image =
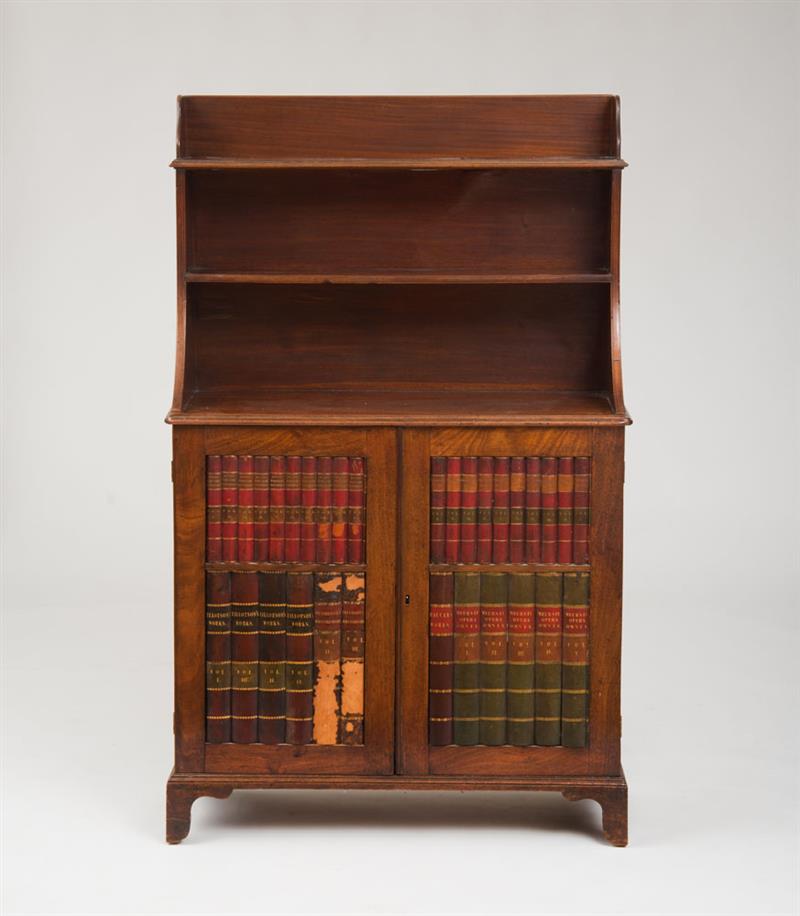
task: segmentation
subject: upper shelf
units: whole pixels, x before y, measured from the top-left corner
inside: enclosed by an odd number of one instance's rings
[[[324,273],[304,272],[272,272],[266,271],[244,272],[229,271],[217,272],[192,270],[185,273],[184,278],[187,283],[213,284],[322,284],[326,283],[351,285],[368,284],[390,285],[441,284],[606,284],[612,281],[612,274],[608,272],[510,272],[506,273],[454,271],[416,270],[382,270],[355,272],[328,272]]]
[[[331,169],[422,169],[426,170],[535,169],[598,169],[605,170],[626,168],[627,164],[624,159],[605,157],[527,157],[523,158],[443,157],[404,157],[400,158],[378,157],[330,157],[299,157],[275,159],[243,158],[176,158],[171,164],[172,168],[192,170],[204,169],[210,170]]]

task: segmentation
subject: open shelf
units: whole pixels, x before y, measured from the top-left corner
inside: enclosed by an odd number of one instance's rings
[[[185,281],[191,283],[264,284],[439,284],[568,284],[611,283],[612,274],[604,271],[588,272],[510,273],[481,273],[477,272],[428,270],[376,271],[353,273],[284,273],[263,271],[253,272],[239,272],[231,271],[217,272],[192,270],[185,273]]]
[[[441,157],[365,158],[299,157],[280,159],[231,158],[176,158],[171,164],[174,169],[201,170],[243,170],[310,169],[422,169],[426,170],[455,169],[469,170],[488,169],[623,169],[628,164],[620,158],[598,157],[573,158],[567,157],[493,158],[447,158]]]

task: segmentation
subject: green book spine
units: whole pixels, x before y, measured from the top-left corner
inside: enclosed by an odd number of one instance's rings
[[[535,741],[537,745],[551,746],[561,744],[561,661],[562,623],[561,619],[562,575],[558,573],[538,573],[536,579],[535,687]]]
[[[479,740],[479,671],[480,649],[480,573],[454,573],[454,637],[453,694],[453,742],[457,745],[476,745]]]
[[[480,726],[479,733],[480,743],[486,745],[503,745],[506,741],[506,680],[507,658],[507,576],[503,573],[480,573],[480,705]]]
[[[587,741],[588,687],[588,638],[590,575],[585,572],[564,574],[563,594],[562,685],[562,707],[561,744],[568,747],[584,747]]]
[[[511,745],[526,746],[534,744],[534,656],[535,575],[530,573],[511,573],[508,578],[508,624],[507,715],[507,743]]]

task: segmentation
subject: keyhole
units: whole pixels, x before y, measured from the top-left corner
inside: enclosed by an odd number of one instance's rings
[[[404,598],[404,602],[406,605],[410,605],[410,595],[406,594]]]

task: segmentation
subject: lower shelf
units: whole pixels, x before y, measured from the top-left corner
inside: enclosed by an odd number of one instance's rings
[[[477,777],[397,776],[264,775],[240,774],[232,775],[178,774],[173,771],[167,783],[167,843],[178,844],[188,835],[191,823],[191,806],[198,797],[227,798],[234,789],[332,789],[453,791],[543,791],[560,792],[568,800],[592,799],[598,802],[602,810],[603,833],[612,845],[622,847],[627,845],[627,784],[624,776],[560,777],[503,777],[481,776]]]

